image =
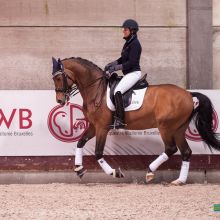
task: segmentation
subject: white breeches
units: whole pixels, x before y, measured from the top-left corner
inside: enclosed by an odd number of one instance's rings
[[[124,76],[119,83],[115,89],[114,94],[114,95],[119,91],[123,94],[128,90],[140,80],[142,76],[141,71],[135,71],[130,73],[129,73]]]

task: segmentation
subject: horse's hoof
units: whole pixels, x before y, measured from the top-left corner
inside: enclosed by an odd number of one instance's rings
[[[148,183],[154,179],[154,173],[150,172],[149,171],[146,175],[146,182]]]
[[[177,179],[177,180],[172,181],[170,184],[176,186],[181,186],[186,184],[181,181]]]
[[[80,167],[76,167],[74,170],[79,178],[81,179],[87,171],[86,168],[85,170],[83,166],[78,166]]]
[[[120,166],[118,169],[114,169],[112,174],[114,178],[124,178],[125,176],[123,172],[121,171]]]

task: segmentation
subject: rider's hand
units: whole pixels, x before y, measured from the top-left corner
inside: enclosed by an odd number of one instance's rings
[[[111,63],[110,63],[106,65],[104,69],[105,72],[109,70],[109,68],[111,65]]]
[[[108,70],[110,74],[111,73],[115,71],[122,70],[123,67],[122,64],[118,64],[120,65],[110,66]]]
[[[104,71],[108,71],[111,66],[114,66],[118,64],[118,61],[113,61],[115,62],[112,62],[106,65],[104,69]]]

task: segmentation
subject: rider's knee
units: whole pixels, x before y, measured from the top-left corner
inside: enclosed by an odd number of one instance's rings
[[[176,146],[172,146],[174,147],[170,147],[165,150],[165,152],[167,155],[169,157],[176,153],[178,150]]]

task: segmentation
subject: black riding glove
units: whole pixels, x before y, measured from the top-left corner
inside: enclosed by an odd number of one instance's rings
[[[110,66],[108,70],[110,74],[111,73],[115,71],[122,70],[123,67],[122,64],[118,64],[120,65]]]
[[[115,62],[112,62],[106,65],[104,69],[104,71],[108,71],[111,66],[116,66],[118,63],[118,61],[113,61]]]

